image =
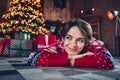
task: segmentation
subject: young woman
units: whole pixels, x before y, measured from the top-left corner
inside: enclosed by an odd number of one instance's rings
[[[38,66],[67,66],[69,65],[74,67],[91,68],[108,69],[113,69],[114,67],[114,63],[113,58],[108,50],[108,49],[105,48],[104,44],[103,44],[95,39],[92,35],[92,31],[91,27],[89,23],[81,19],[74,19],[72,20],[67,22],[65,26],[63,28],[61,32],[61,39],[62,43],[59,42],[58,44],[54,46],[47,49],[46,49],[39,51],[31,53],[31,54],[28,59],[28,63],[31,65]]]

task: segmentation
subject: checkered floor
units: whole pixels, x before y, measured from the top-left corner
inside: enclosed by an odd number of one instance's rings
[[[120,80],[120,58],[115,58],[115,65],[116,63],[115,69],[111,70],[104,70],[92,69],[80,68],[64,67],[33,67],[29,66],[26,64],[27,60],[27,58],[26,57],[22,58],[6,58],[0,57],[0,80]]]

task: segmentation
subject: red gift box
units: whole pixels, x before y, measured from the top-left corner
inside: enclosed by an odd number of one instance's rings
[[[8,49],[10,38],[9,36],[5,36],[0,42],[0,56],[7,56],[9,54]]]
[[[0,54],[3,54],[1,53],[2,49],[3,43],[4,42],[0,41]]]
[[[39,34],[37,38],[38,42],[38,50],[41,50],[47,48],[56,44],[57,40],[55,35],[53,34]]]

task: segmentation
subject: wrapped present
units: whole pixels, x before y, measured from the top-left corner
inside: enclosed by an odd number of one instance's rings
[[[0,38],[0,56],[9,56],[9,49],[10,37],[8,36],[3,37],[5,38]]]
[[[32,40],[22,40],[18,39],[20,40],[16,39],[11,39],[10,48],[10,55],[8,56],[13,57],[26,57],[31,53],[32,49]]]
[[[32,50],[34,51],[38,50],[37,49],[38,42],[36,38],[32,38]]]
[[[3,41],[4,38],[1,37],[0,40],[0,42]]]
[[[20,33],[15,33],[15,37],[14,35],[15,39],[27,40],[30,40],[31,36],[30,33],[26,33],[18,32]]]
[[[0,56],[2,54],[1,51],[2,51],[3,43],[4,42],[0,41]]]
[[[38,50],[41,50],[49,47],[55,45],[57,40],[56,41],[56,36],[53,34],[39,34],[37,39],[38,41]]]

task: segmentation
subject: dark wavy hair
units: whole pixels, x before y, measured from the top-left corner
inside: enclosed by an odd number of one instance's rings
[[[78,18],[74,19],[73,19],[67,22],[66,23],[61,32],[61,40],[63,38],[64,39],[66,35],[71,28],[75,26],[77,26],[82,33],[86,40],[86,45],[90,45],[92,41],[92,36],[93,38],[92,33],[92,29],[90,24],[86,21],[82,19],[76,19]]]

